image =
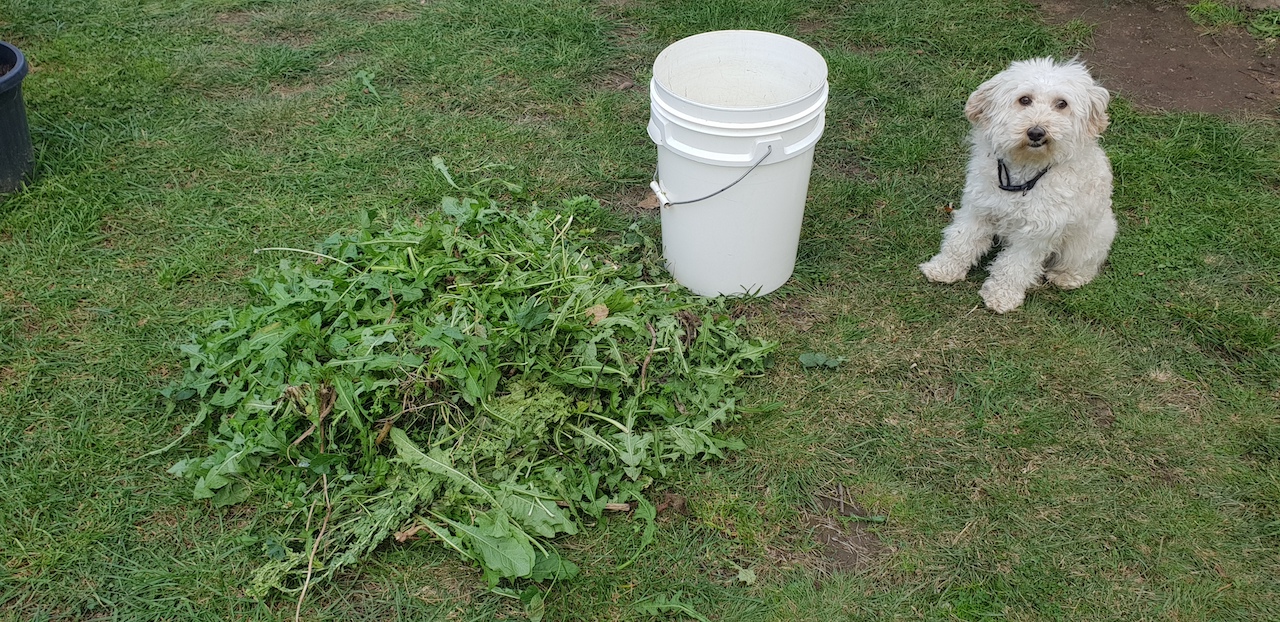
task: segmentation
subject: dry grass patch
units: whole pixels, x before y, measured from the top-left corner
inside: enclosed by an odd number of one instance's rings
[[[313,83],[300,83],[298,84],[273,84],[270,90],[271,95],[284,99],[291,99],[306,94],[312,93],[317,89],[317,85]]]

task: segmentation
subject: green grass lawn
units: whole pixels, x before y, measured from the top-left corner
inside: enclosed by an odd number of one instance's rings
[[[638,209],[656,159],[646,132],[649,68],[658,52],[680,37],[715,29],[752,28],[798,37],[825,55],[831,71],[826,133],[817,148],[796,275],[783,290],[741,306],[751,334],[780,342],[772,370],[746,386],[756,411],[730,427],[748,446],[723,461],[684,466],[651,489],[686,499],[686,511],[660,514],[654,541],[634,564],[641,522],[621,514],[559,544],[583,573],[547,593],[546,620],[978,620],[1274,620],[1280,595],[1280,124],[1146,111],[1116,98],[1104,144],[1115,168],[1118,234],[1106,272],[1082,291],[1036,290],[1017,312],[999,317],[980,308],[981,270],[953,287],[929,284],[914,266],[934,254],[964,177],[967,92],[1015,58],[1073,54],[1082,30],[1047,28],[1031,4],[1014,0],[596,0],[0,0],[0,38],[21,47],[34,66],[23,87],[39,163],[27,190],[0,200],[0,612],[4,619],[294,619],[297,596],[247,597],[245,588],[283,511],[267,497],[216,510],[165,469],[205,449],[201,433],[162,455],[146,455],[175,439],[192,412],[168,409],[156,393],[182,376],[181,345],[219,313],[252,301],[245,279],[280,257],[253,253],[257,247],[309,248],[370,212],[384,224],[433,211],[450,188],[430,160],[440,155],[460,179],[500,177],[521,185],[543,206],[585,193],[605,205],[593,223],[605,237],[634,223],[656,234],[656,214]],[[309,590],[300,618],[344,620],[528,618],[522,602],[490,592],[478,573],[431,539],[381,547],[370,559]],[[841,563],[819,541],[822,530],[860,541],[863,559]],[[845,359],[837,369],[805,369],[797,358],[808,351]],[[842,497],[866,519],[841,514],[826,497]]]

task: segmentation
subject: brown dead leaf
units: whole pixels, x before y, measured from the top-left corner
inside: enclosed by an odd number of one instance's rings
[[[427,526],[423,524],[416,524],[411,527],[402,531],[395,532],[394,537],[397,542],[403,543],[410,540],[417,539],[417,534],[421,531],[427,528]]]
[[[375,446],[379,446],[384,442],[392,428],[394,423],[393,419],[387,418],[383,423],[375,440]]]
[[[651,192],[646,194],[645,198],[637,204],[637,208],[649,210],[658,209],[661,207],[661,203],[657,196]]]
[[[585,314],[590,318],[590,323],[594,325],[598,324],[609,316],[609,308],[604,304],[598,304],[586,310]]]

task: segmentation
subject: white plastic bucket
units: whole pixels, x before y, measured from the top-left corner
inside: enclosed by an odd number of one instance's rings
[[[823,133],[828,92],[826,63],[822,56],[803,43],[781,35],[756,31],[714,31],[688,37],[669,46],[656,57],[650,86],[651,115],[647,131],[658,148],[657,172],[652,187],[660,200],[664,259],[675,280],[701,296],[764,294],[783,286],[794,269],[815,144]]]

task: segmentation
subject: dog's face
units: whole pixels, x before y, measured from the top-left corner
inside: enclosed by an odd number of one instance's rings
[[[1001,157],[1014,162],[1047,163],[1068,159],[1079,145],[1095,140],[1108,126],[1106,111],[1110,99],[1109,92],[1095,82],[1083,65],[1078,62],[1055,63],[1050,57],[1017,62],[978,87],[970,96],[965,108],[966,115],[977,131],[982,132]]]

